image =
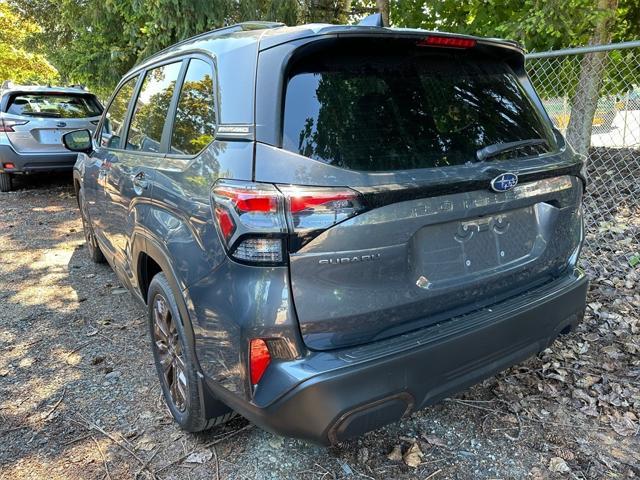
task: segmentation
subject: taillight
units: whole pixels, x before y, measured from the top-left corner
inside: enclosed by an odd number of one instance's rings
[[[359,213],[363,208],[359,194],[349,188],[288,186],[282,185],[278,187],[286,197],[286,212],[292,232],[305,234],[311,231],[324,230]]]
[[[28,123],[28,121],[18,121],[12,120],[0,119],[0,132],[12,132],[16,131],[12,127],[17,126],[24,125]]]
[[[230,256],[239,261],[254,264],[282,264],[287,260],[285,252],[287,244],[293,252],[318,234],[334,225],[358,214],[365,208],[357,191],[342,187],[314,187],[266,184],[231,180],[219,180],[212,190],[212,211],[219,234]]]
[[[431,35],[421,40],[416,44],[419,46],[434,46],[466,49],[475,47],[478,42],[474,39],[464,37]]]
[[[237,260],[252,263],[280,263],[284,261],[284,243],[287,231],[284,209],[284,198],[274,185],[226,180],[222,180],[217,182],[212,191],[212,205],[214,217],[221,237],[230,255]]]
[[[271,361],[271,356],[266,342],[262,339],[251,339],[249,347],[249,364],[251,384],[256,385],[258,384]]]

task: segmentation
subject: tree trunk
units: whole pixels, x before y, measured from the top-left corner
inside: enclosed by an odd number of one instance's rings
[[[608,52],[596,52],[584,55],[580,63],[580,75],[578,85],[575,93],[571,100],[571,114],[567,130],[567,141],[580,154],[587,155],[591,142],[592,126],[608,61]],[[610,43],[612,31],[615,21],[615,15],[619,0],[598,0],[598,9],[605,13],[597,25],[594,33],[590,41],[590,45],[600,45]]]
[[[389,20],[389,0],[376,0],[376,4],[378,12],[381,14],[384,26],[388,26],[390,25]]]

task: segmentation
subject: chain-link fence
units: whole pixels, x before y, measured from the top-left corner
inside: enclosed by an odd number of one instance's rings
[[[527,70],[553,122],[577,151],[587,156],[587,174],[589,182],[584,204],[586,241],[583,259],[586,267],[601,275],[614,273],[606,270],[605,265],[632,268],[640,262],[640,41],[538,53],[527,55]]]

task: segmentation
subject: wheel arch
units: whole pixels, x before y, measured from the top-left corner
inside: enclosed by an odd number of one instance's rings
[[[156,273],[164,273],[174,296],[184,325],[190,347],[195,351],[195,336],[187,305],[189,301],[188,292],[176,274],[171,262],[169,255],[157,241],[145,234],[137,232],[132,248],[132,256],[135,260],[135,270],[136,280],[144,304],[149,305],[147,297],[149,286]],[[200,365],[196,355],[197,371],[201,372]]]

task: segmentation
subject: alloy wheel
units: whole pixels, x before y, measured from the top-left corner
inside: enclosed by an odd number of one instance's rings
[[[184,412],[187,406],[188,390],[185,359],[182,347],[173,316],[166,300],[163,296],[158,294],[155,298],[153,304],[153,336],[161,367],[163,380],[171,397],[171,401],[180,412]]]

